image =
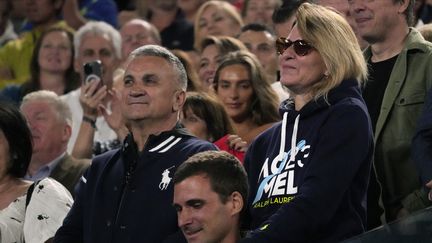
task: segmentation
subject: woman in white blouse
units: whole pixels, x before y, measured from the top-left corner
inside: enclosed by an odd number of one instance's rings
[[[21,242],[34,243],[47,242],[52,238],[59,227],[70,208],[73,202],[71,195],[62,185],[53,179],[47,178],[33,184],[31,182],[20,179],[25,175],[31,158],[32,150],[31,134],[24,117],[20,113],[15,106],[5,103],[0,103],[0,218],[0,242],[4,243]]]

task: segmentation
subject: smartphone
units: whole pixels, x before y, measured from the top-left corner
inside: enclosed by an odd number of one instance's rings
[[[100,60],[96,60],[94,61],[88,62],[83,65],[84,77],[84,82],[87,83],[91,81],[92,79],[96,79],[98,78],[101,80],[99,86],[101,87],[103,86],[102,77],[102,72],[103,72],[102,68],[102,64]]]

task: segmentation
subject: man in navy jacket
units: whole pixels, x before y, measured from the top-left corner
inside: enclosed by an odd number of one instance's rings
[[[126,138],[121,149],[110,151],[95,158],[90,168],[83,176],[77,188],[75,203],[55,237],[55,242],[161,242],[168,236],[178,232],[176,213],[172,206],[173,188],[171,179],[178,166],[189,157],[197,152],[216,149],[213,145],[189,135],[178,123],[179,112],[182,108],[184,102],[187,83],[186,72],[178,59],[163,47],[148,45],[139,48],[132,52],[127,60],[120,104],[124,121],[130,132]],[[93,93],[92,89],[83,91]]]

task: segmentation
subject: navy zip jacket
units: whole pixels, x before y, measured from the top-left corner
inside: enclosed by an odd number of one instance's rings
[[[122,148],[108,152],[94,158],[91,167],[86,171],[77,187],[76,199],[61,228],[57,231],[54,242],[90,242],[94,243],[101,242],[105,243],[114,242],[143,242],[156,243],[161,242],[168,236],[178,232],[176,212],[172,206],[173,198],[173,186],[171,179],[178,166],[189,157],[198,152],[218,149],[212,144],[189,135],[183,128],[177,127],[170,131],[164,132],[157,136],[149,137],[143,152],[138,153],[136,145],[131,134],[126,138]]]
[[[283,113],[283,121],[275,125],[260,135],[250,146],[245,157],[245,167],[248,173],[250,188],[250,194],[248,204],[251,232],[240,242],[336,242],[364,232],[366,225],[366,195],[373,154],[373,135],[369,116],[357,82],[353,80],[344,80],[340,85],[329,92],[327,102],[322,98],[310,101],[299,112],[295,111],[293,103],[288,100],[281,105],[281,113]]]

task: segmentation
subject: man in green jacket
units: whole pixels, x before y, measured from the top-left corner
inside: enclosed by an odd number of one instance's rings
[[[427,197],[427,192],[422,188],[416,168],[410,157],[410,144],[416,128],[416,124],[423,107],[427,90],[432,86],[432,44],[425,41],[415,29],[408,27],[412,25],[414,0],[349,0],[350,10],[357,24],[359,33],[370,45],[365,51],[365,56],[369,65],[370,77],[364,91],[364,97],[368,107],[375,133],[375,159],[374,164],[377,177],[381,187],[381,199],[385,212],[385,220],[389,222],[432,204]]]

